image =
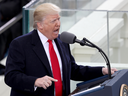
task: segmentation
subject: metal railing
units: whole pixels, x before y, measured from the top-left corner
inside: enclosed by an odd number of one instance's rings
[[[0,34],[1,34],[9,28],[18,21],[22,18],[22,13],[19,14],[11,19],[6,23],[2,26],[0,28]]]

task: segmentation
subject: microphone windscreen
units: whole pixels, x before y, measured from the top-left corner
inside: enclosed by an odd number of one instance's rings
[[[76,36],[74,34],[67,32],[62,32],[60,36],[61,41],[65,42],[66,43],[71,44],[75,43]]]

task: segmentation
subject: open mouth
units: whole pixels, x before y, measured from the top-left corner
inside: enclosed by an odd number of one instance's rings
[[[54,32],[58,32],[59,30],[60,29],[56,29],[55,31],[54,29]]]

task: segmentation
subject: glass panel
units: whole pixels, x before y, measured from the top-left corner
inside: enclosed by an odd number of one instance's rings
[[[106,53],[109,58],[110,56],[110,61],[113,63],[128,63],[127,58],[120,58],[123,56],[128,56],[125,54],[127,47],[127,22],[127,12],[111,11],[91,10],[98,8],[100,4],[101,4],[107,1],[105,0],[100,0],[96,2],[95,0],[49,0],[43,0],[45,2],[41,2],[43,1],[41,0],[32,4],[27,8],[25,10],[25,17],[24,15],[25,20],[24,24],[25,26],[24,31],[25,29],[25,33],[27,33],[33,30],[33,12],[36,6],[42,3],[47,2],[55,3],[57,5],[61,8],[62,8],[61,17],[61,22],[60,33],[64,31],[70,32],[76,35],[78,39],[82,40],[83,38],[84,37],[85,37],[98,46]],[[75,45],[71,45],[72,52],[77,62],[104,62],[104,60],[100,54],[96,49],[87,47],[85,49],[85,45],[84,47],[78,46],[78,44],[73,44]],[[109,17],[107,23],[107,11]],[[119,10],[123,10],[126,8],[122,8]],[[107,0],[108,3],[111,0]],[[82,50],[78,52],[78,49]],[[107,32],[107,31],[109,31],[108,35]],[[122,0],[121,4],[123,2]],[[109,36],[109,37],[106,36],[110,35]],[[117,32],[120,31],[122,32]],[[118,33],[120,34],[115,34]],[[119,48],[116,47],[118,46]],[[84,52],[87,51],[89,52]],[[82,59],[77,59],[80,58]]]
[[[30,12],[31,14],[31,10],[35,10],[30,7],[35,6],[36,6],[36,4],[40,1],[38,0],[33,0],[30,2],[22,8],[23,14],[23,34],[25,34],[29,32],[31,27],[30,28],[31,24],[30,26],[31,22],[29,21],[32,19],[30,15],[31,15]]]
[[[103,52],[104,50],[107,55],[108,55],[108,50],[107,33],[107,12],[105,11],[96,11],[92,10],[76,9],[62,9],[61,16],[61,22],[60,33],[64,31],[70,32],[76,35],[78,39],[82,40],[84,37],[88,39],[92,42],[94,43],[101,48],[103,48]],[[72,54],[73,54],[77,62],[105,62],[101,55],[97,50],[98,49],[92,48],[85,46],[84,47],[77,44],[73,44],[75,45],[71,45]],[[36,3],[35,4],[30,6],[30,7],[25,9],[26,13],[28,12],[26,19],[27,26],[26,31],[27,33],[33,30],[33,13],[36,5],[41,4],[41,1]],[[28,17],[28,21],[27,19]]]
[[[62,9],[95,9],[96,8],[105,1],[107,0],[44,0],[44,4],[46,2],[50,2],[55,4],[61,8]]]
[[[109,34],[110,50],[111,48],[110,53],[110,59],[112,63],[120,63],[125,64],[123,63],[128,63],[128,58],[127,60],[128,54],[127,55],[128,51],[127,53],[128,45],[128,26],[127,28],[128,24],[128,12],[118,11],[110,11],[109,14]],[[126,66],[121,66],[121,68],[123,68]]]
[[[24,19],[23,22],[24,20],[23,27],[24,25],[23,31],[24,29],[23,33],[25,34],[32,30],[33,29],[32,25],[33,27],[32,23],[33,25],[33,12],[36,6],[42,3],[50,2],[55,4],[61,8],[62,9],[94,9],[96,8],[105,1],[107,0],[96,0],[98,1],[92,0],[35,0],[35,1],[33,0],[31,4],[25,8],[23,8],[23,16],[24,14],[23,19]],[[66,12],[63,11],[61,15],[63,16],[75,14],[73,13],[75,12],[71,11],[69,13],[69,10],[64,11]],[[91,11],[87,11],[89,12],[85,12],[84,15],[89,15]],[[66,19],[69,19],[69,22],[71,21],[70,18],[71,20],[70,16],[69,18]],[[72,25],[72,23],[69,24],[69,28],[71,24]],[[75,18],[73,15],[72,19]],[[83,13],[83,11],[82,13],[81,15],[84,16],[82,15]],[[78,13],[80,14],[80,12]],[[64,20],[64,17],[63,18]],[[77,18],[78,20],[78,17]]]
[[[107,12],[105,11],[97,11],[77,10],[73,11],[74,10],[70,11],[67,12],[71,13],[75,13],[73,14],[68,14],[67,16],[62,14],[61,19],[61,28],[60,33],[64,31],[66,31],[72,33],[76,35],[78,39],[82,40],[84,37],[86,38],[101,48],[105,51],[106,54],[108,54],[108,50],[107,33]],[[74,45],[71,45],[72,54],[73,54],[77,62],[105,62],[103,58],[99,52],[98,53],[97,49],[84,46],[84,47],[77,44],[72,44]],[[91,13],[93,14],[88,15],[86,14]],[[66,11],[62,11],[62,13],[64,12]]]

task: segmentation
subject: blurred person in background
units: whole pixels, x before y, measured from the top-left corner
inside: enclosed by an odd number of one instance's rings
[[[26,4],[30,2],[32,0],[0,0],[0,27],[4,25],[6,23],[11,19],[17,15],[22,12],[22,7]],[[15,38],[18,36],[22,35],[22,19],[21,19],[13,25],[8,29],[1,34],[0,35],[0,61],[7,55],[7,51],[9,47],[10,42]],[[3,75],[5,70],[5,66],[1,64],[0,65],[0,75]]]

